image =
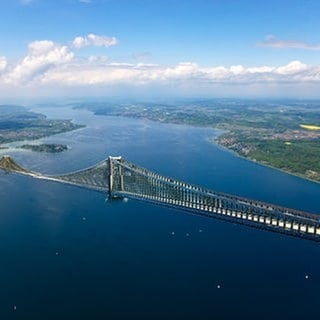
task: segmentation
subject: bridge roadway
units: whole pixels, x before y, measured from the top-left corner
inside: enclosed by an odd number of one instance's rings
[[[35,178],[44,179],[78,186],[108,192],[110,198],[131,198],[150,202],[188,211],[192,213],[225,220],[254,227],[316,241],[320,241],[320,215],[304,212],[275,205],[218,192],[163,176],[133,164],[120,157],[111,157],[89,168],[68,174],[51,176],[28,170],[20,166],[10,156],[5,156],[0,161],[0,169],[7,171],[31,176]]]

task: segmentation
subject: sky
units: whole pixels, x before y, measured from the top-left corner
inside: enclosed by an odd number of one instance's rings
[[[144,97],[176,96],[183,97],[267,97],[320,98],[320,0],[271,0],[265,1],[249,0],[50,0],[0,0],[0,101],[20,98],[89,97],[127,96]]]

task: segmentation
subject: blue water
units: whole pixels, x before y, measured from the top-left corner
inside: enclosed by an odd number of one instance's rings
[[[234,224],[192,215],[138,201],[105,203],[105,195],[97,192],[11,174],[0,173],[0,319],[243,319],[317,319],[320,282],[320,249],[319,244],[278,234],[257,230]],[[66,116],[80,123],[87,124],[86,128],[40,140],[69,144],[70,150],[60,154],[48,155],[10,149],[1,153],[9,153],[25,166],[45,173],[57,173],[80,169],[93,164],[110,155],[121,155],[130,161],[160,173],[217,190],[312,212],[319,212],[320,185],[241,159],[209,142],[219,131],[155,123],[149,121],[107,117],[97,117],[86,111],[76,111],[65,108],[47,108],[44,112],[53,117]]]

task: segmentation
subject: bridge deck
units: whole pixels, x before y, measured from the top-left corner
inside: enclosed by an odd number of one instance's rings
[[[226,220],[255,227],[318,241],[320,241],[320,216],[318,215],[287,208],[245,198],[218,192],[163,176],[132,164],[122,159],[112,159],[110,166],[110,174],[113,175],[113,186],[110,193],[114,196],[130,197],[161,204],[192,212],[193,213]]]
[[[6,171],[19,173],[37,178],[50,180],[98,190],[109,193],[109,197],[127,197],[159,204],[214,218],[227,220],[254,227],[313,240],[320,241],[320,215],[313,214],[232,195],[218,192],[163,176],[135,165],[119,157],[110,157],[94,166],[79,171],[61,175],[50,176],[28,170],[17,164],[14,160],[7,156],[0,159],[0,168]]]

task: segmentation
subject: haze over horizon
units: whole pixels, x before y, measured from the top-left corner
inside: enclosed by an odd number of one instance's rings
[[[320,70],[319,56],[320,40],[316,31],[320,26],[319,16],[320,2],[313,0],[306,1],[294,0],[259,2],[251,0],[203,1],[162,0],[158,1],[144,0],[5,0],[0,2],[0,88],[2,100],[66,97],[96,97],[107,96],[150,97],[154,96],[257,97],[319,98]]]

